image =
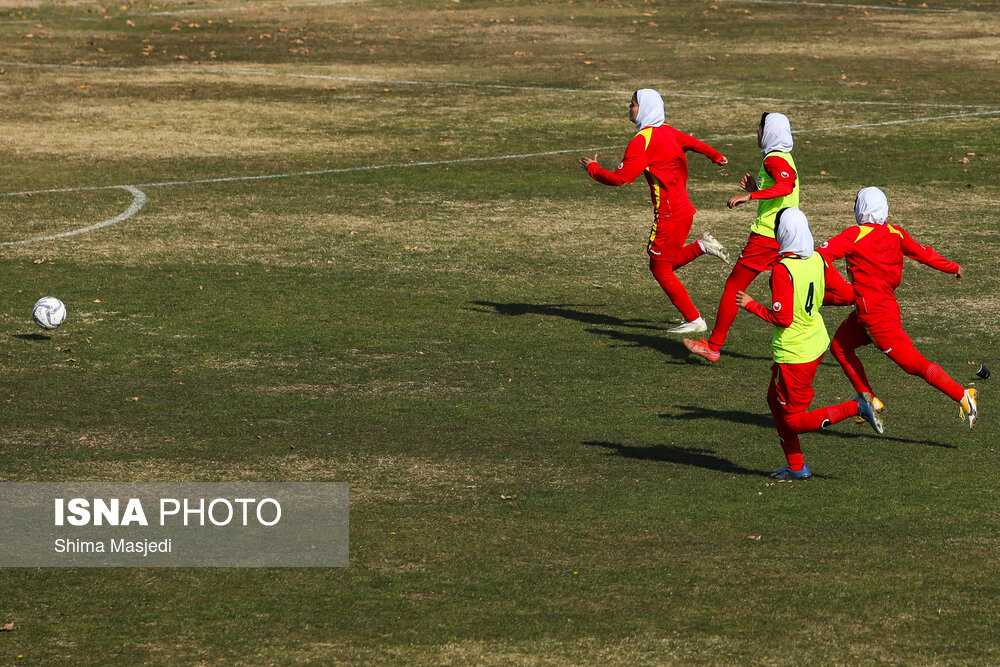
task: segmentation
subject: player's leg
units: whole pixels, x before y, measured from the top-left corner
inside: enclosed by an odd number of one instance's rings
[[[965,389],[955,381],[938,365],[927,360],[916,348],[897,320],[889,316],[884,319],[880,318],[868,323],[869,334],[879,348],[895,363],[908,373],[920,377],[956,402],[961,402],[965,395]]]
[[[705,254],[709,254],[719,258],[728,264],[730,261],[730,255],[726,248],[709,233],[705,232],[702,237],[689,244],[685,245],[679,252],[674,262],[674,268],[675,270],[685,265],[695,259]]]
[[[841,367],[857,393],[869,392],[874,396],[874,391],[871,386],[863,366],[855,351],[859,347],[869,345],[872,341],[864,327],[860,322],[857,311],[852,311],[838,328],[831,342],[830,351]]]
[[[870,393],[860,393],[856,398],[836,404],[810,410],[809,408],[814,395],[812,384],[823,356],[811,362],[799,364],[783,364],[782,369],[788,394],[785,403],[787,413],[786,422],[789,428],[799,434],[825,428],[851,417],[861,416],[863,421],[867,421],[877,433],[881,434],[883,430],[882,420],[872,404],[873,400]]]
[[[974,429],[978,422],[977,391],[973,388],[965,389],[952,378],[937,364],[929,361],[919,352],[893,315],[898,312],[898,306],[890,314],[890,316],[869,325],[869,332],[878,347],[895,363],[908,373],[922,378],[929,384],[960,404],[959,416],[968,425],[970,429]]]
[[[801,445],[798,435],[787,424],[786,396],[787,392],[781,373],[781,366],[776,363],[772,365],[772,375],[768,386],[767,399],[778,434],[780,443],[788,466],[773,473],[769,477],[782,480],[803,479],[809,479],[811,474],[802,454]]]
[[[736,304],[736,291],[745,291],[761,272],[747,266],[741,262],[737,262],[726,281],[712,332],[707,342],[710,349],[715,353],[723,347],[729,330],[736,318],[739,308]]]
[[[693,222],[693,216],[685,220],[672,222],[657,221],[651,234],[647,250],[650,258],[649,267],[654,277],[673,304],[680,312],[684,320],[678,332],[688,332],[705,331],[707,327],[684,286],[674,273],[674,264]]]

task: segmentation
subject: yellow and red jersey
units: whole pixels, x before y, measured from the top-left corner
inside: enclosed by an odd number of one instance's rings
[[[688,169],[685,151],[693,150],[704,155],[717,164],[724,159],[722,154],[707,144],[668,125],[664,124],[656,127],[645,127],[629,142],[620,165],[613,171],[606,170],[593,161],[588,167],[588,173],[595,180],[605,185],[620,186],[632,182],[640,173],[644,174],[650,188],[654,214],[659,221],[671,221],[690,217],[697,213],[687,194]]]
[[[829,261],[845,258],[859,309],[862,313],[878,309],[880,301],[895,300],[894,292],[901,282],[904,255],[945,273],[957,274],[960,268],[958,264],[943,257],[930,246],[922,246],[899,225],[868,223],[848,228],[819,247],[818,251]]]

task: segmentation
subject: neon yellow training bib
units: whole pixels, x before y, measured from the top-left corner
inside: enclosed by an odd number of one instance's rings
[[[820,310],[825,292],[825,264],[819,253],[814,252],[808,259],[802,259],[790,257],[779,260],[790,272],[793,285],[793,322],[788,328],[775,326],[772,341],[774,361],[780,363],[808,363],[818,358],[826,351],[830,341]]]
[[[799,184],[798,171],[790,153],[774,151],[765,156],[765,161],[768,157],[775,156],[780,157],[787,161],[796,174],[795,182],[791,193],[781,197],[770,199],[758,199],[757,217],[751,227],[751,232],[763,235],[771,238],[775,238],[775,220],[778,212],[784,208],[793,207],[798,207],[799,201]],[[764,189],[773,186],[776,182],[767,172],[762,164],[758,174],[758,189]]]

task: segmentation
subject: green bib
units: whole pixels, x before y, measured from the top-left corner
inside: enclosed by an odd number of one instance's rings
[[[777,213],[784,208],[793,207],[798,207],[799,201],[799,179],[796,177],[792,192],[786,196],[770,199],[759,199],[757,216],[751,228],[751,232],[763,235],[771,238],[775,238],[775,221]],[[768,175],[762,163],[758,176],[758,189],[765,189],[774,185],[776,181]],[[774,151],[765,155],[765,159],[772,156],[782,157],[798,175],[795,163],[790,153]]]
[[[818,358],[826,351],[830,341],[820,310],[825,291],[825,268],[823,258],[815,251],[808,259],[786,258],[779,260],[788,270],[792,278],[794,299],[792,304],[783,304],[786,308],[790,305],[793,309],[793,322],[788,328],[775,326],[772,342],[774,361],[780,363],[808,363]]]

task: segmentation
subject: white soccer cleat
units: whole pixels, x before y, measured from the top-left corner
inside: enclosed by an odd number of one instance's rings
[[[976,427],[978,421],[977,398],[977,390],[973,388],[965,389],[965,393],[960,403],[960,417],[964,422],[966,420],[971,431]]]
[[[678,326],[668,330],[668,333],[694,333],[707,331],[707,325],[703,317],[698,317],[696,320],[690,321],[685,320]]]
[[[719,242],[709,233],[705,232],[700,240],[704,248],[706,253],[710,254],[719,258],[729,265],[730,263],[730,257],[729,253],[723,245]]]

